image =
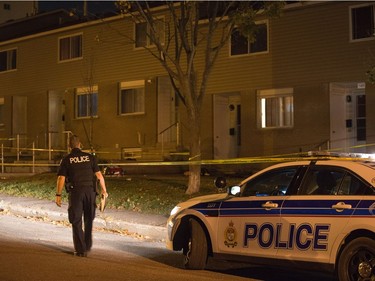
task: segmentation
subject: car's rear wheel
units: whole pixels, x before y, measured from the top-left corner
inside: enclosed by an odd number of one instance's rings
[[[375,280],[375,241],[369,238],[362,237],[364,238],[359,238],[352,241],[345,247],[339,259],[338,264],[338,270],[337,274],[340,281],[356,281]]]
[[[207,262],[208,252],[207,240],[205,232],[202,227],[198,221],[194,219],[190,219],[189,224],[190,236],[187,244],[185,247],[184,252],[186,252],[185,256],[184,263],[185,268],[189,269],[200,270],[205,268]]]

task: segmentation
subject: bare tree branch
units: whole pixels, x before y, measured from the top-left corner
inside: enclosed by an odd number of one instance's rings
[[[200,161],[201,155],[200,133],[201,129],[201,108],[205,95],[210,75],[221,51],[228,43],[234,28],[238,28],[249,39],[254,39],[256,26],[255,20],[261,11],[263,16],[276,12],[278,3],[264,3],[260,1],[185,1],[175,2],[171,1],[159,2],[136,1],[132,2],[122,1],[124,9],[135,23],[147,23],[146,34],[150,44],[143,46],[151,55],[157,59],[166,71],[170,79],[172,86],[186,108],[189,125],[189,142],[190,156]],[[188,194],[199,191],[200,173],[200,168],[191,164],[190,168]],[[161,24],[168,28],[163,37],[160,28]],[[161,16],[165,17],[162,23]]]

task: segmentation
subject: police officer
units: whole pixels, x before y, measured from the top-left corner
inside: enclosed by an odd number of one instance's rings
[[[102,192],[102,196],[108,197],[104,178],[98,167],[96,159],[93,155],[81,151],[81,143],[77,135],[70,136],[70,143],[71,152],[62,159],[57,175],[56,202],[57,206],[61,207],[61,194],[67,180],[70,184],[69,191],[69,200],[68,213],[69,221],[72,225],[73,235],[73,241],[75,250],[74,255],[83,257],[87,256],[87,252],[92,248],[92,235],[93,221],[95,217],[96,201],[96,181],[98,180],[100,184]],[[82,215],[84,219],[84,230],[82,227]]]

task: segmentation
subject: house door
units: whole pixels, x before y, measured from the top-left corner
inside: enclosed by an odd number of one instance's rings
[[[158,109],[157,116],[158,116],[157,123],[158,142],[160,143],[162,142],[167,143],[176,142],[176,129],[175,104],[175,94],[169,78],[170,77],[158,77],[157,100],[158,106],[157,111]]]
[[[48,135],[49,145],[53,148],[64,148],[64,133],[63,135],[64,126],[63,92],[55,91],[48,91]]]
[[[27,97],[23,96],[13,96],[12,101],[12,132],[13,136],[18,140],[13,144],[14,147],[18,146],[16,142],[20,142],[18,144],[20,148],[25,148],[27,145]]]
[[[338,151],[347,152],[366,152],[366,148],[360,146],[366,144],[366,106],[365,83],[331,83],[330,88],[330,148]]]
[[[218,94],[214,95],[214,134],[213,147],[214,145],[214,159],[222,159],[235,158],[239,156],[239,150],[241,138],[241,111],[240,96],[237,92],[232,94]]]

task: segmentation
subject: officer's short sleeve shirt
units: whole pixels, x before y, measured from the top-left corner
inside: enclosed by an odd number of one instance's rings
[[[84,152],[77,148],[72,149],[71,153],[64,157],[61,162],[58,171],[57,175],[65,176],[71,182],[78,183],[84,183],[91,182],[96,172],[100,171],[97,163],[97,159],[92,155],[88,153]]]

